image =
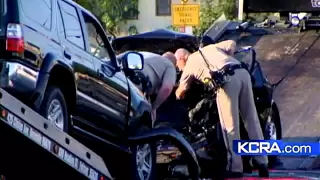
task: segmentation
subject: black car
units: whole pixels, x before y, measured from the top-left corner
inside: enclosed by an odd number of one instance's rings
[[[112,42],[111,44],[115,51],[120,52],[124,52],[127,50],[134,50],[147,51],[159,54],[162,54],[168,51],[174,51],[179,48],[184,48],[190,51],[196,51],[198,47],[197,48],[198,42],[198,37],[196,36],[186,34],[173,31],[166,29],[157,29],[155,30],[138,34],[129,36],[120,37],[116,38],[116,37],[111,38]]]
[[[199,161],[202,168],[203,176],[212,175],[216,176],[225,170],[226,156],[226,152],[219,121],[219,117],[214,94],[215,90],[202,83],[194,81],[186,93],[184,100],[177,100],[175,94],[175,87],[170,96],[157,110],[157,120],[154,127],[171,127],[183,133],[195,150],[199,155]],[[256,58],[256,52],[253,47],[249,46],[239,47],[235,57],[247,65],[253,81],[253,90],[255,103],[259,117],[262,130],[266,140],[278,140],[282,139],[282,131],[280,114],[277,104],[273,98],[274,91],[278,84],[271,84],[267,79],[259,62]],[[249,23],[242,23],[226,21],[220,21],[213,24],[206,34],[215,42],[219,42],[229,39],[236,39],[245,41],[245,38],[241,39],[241,34],[245,32],[250,32],[255,36],[261,36],[268,32],[262,29],[253,29]],[[132,39],[136,36],[129,36],[113,40],[114,47],[130,47],[126,50],[138,51],[165,52],[168,48],[174,53],[179,47],[179,39],[173,37],[165,43],[161,43],[161,39],[150,37],[147,39],[154,44],[162,44],[157,49],[146,43],[146,45],[142,44],[138,46]],[[278,164],[277,156],[269,156],[269,165],[272,167]],[[241,127],[241,138],[248,139],[248,134],[242,122]],[[251,169],[250,158],[244,156],[244,162],[246,169]],[[168,146],[165,142],[163,148],[159,147],[159,153],[168,151]],[[177,72],[178,81],[182,72]],[[210,154],[207,157],[202,155],[206,153]],[[204,153],[205,149],[210,149]],[[178,45],[172,47],[172,44]],[[171,159],[180,159],[175,157]]]
[[[109,43],[106,34],[98,20],[89,12],[71,0],[0,0],[0,57],[1,87],[38,112],[62,130],[72,135],[103,157],[112,174],[121,179],[150,179],[154,176],[156,149],[154,143],[148,143],[150,139],[160,135],[166,136],[168,131],[161,130],[149,132],[153,125],[150,116],[151,106],[140,91],[126,77],[122,71],[133,69],[138,70],[143,68],[143,58],[141,54],[133,52],[128,52],[121,63],[117,62],[115,54]],[[173,139],[179,139],[179,135],[174,135]],[[187,142],[177,140],[183,145]],[[123,173],[130,169],[132,173]],[[149,134],[141,134],[146,131]]]

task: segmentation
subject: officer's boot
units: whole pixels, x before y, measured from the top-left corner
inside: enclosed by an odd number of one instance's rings
[[[269,172],[268,165],[266,164],[260,164],[258,168],[259,173],[259,177],[269,177]]]

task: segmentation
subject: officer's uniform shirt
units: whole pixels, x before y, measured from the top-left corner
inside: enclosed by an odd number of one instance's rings
[[[176,70],[172,62],[166,58],[157,54],[149,52],[140,52],[144,57],[144,66],[142,70],[142,73],[146,76],[148,76],[151,82],[152,86],[152,88],[146,93],[149,95],[157,94],[159,89],[160,89],[162,84],[165,83],[174,86],[176,82]]]
[[[228,54],[234,54],[236,48],[236,44],[233,40],[228,40],[222,42],[206,46],[201,49],[202,53],[208,62],[210,67],[208,70],[208,67],[200,53],[198,51],[190,55],[189,56],[180,79],[179,89],[183,90],[187,90],[193,78],[203,81],[206,78],[211,78],[210,70],[215,71],[219,70],[228,64],[239,64],[240,62]]]

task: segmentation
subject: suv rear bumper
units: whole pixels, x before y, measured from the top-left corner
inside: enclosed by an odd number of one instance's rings
[[[0,80],[1,82],[1,88],[5,89],[8,92],[20,100],[24,102],[29,105],[34,105],[35,102],[39,96],[39,91],[41,95],[43,90],[37,90],[38,82],[37,82],[40,75],[40,73],[29,68],[28,67],[17,62],[1,61],[2,67]],[[37,97],[34,96],[37,95]]]

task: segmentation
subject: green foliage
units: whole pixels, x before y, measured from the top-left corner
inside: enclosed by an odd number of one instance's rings
[[[120,23],[125,21],[133,16],[137,16],[139,14],[138,7],[138,0],[75,0],[75,3],[76,2],[84,7],[93,13],[105,27],[105,28],[114,33],[117,33],[119,26]]]
[[[179,31],[179,28],[171,25],[166,28],[167,29],[175,31]]]
[[[196,35],[200,35],[206,31],[212,24],[213,22],[223,14],[225,14],[228,19],[233,19],[235,16],[236,9],[235,0],[203,0],[201,1],[200,10],[200,25],[199,27],[195,27],[193,33]]]
[[[253,22],[262,22],[268,18],[268,16],[273,15],[275,14],[273,13],[250,13],[246,15],[248,20],[251,20]]]
[[[138,30],[136,26],[133,25],[128,28],[129,35],[133,35],[138,34]]]

